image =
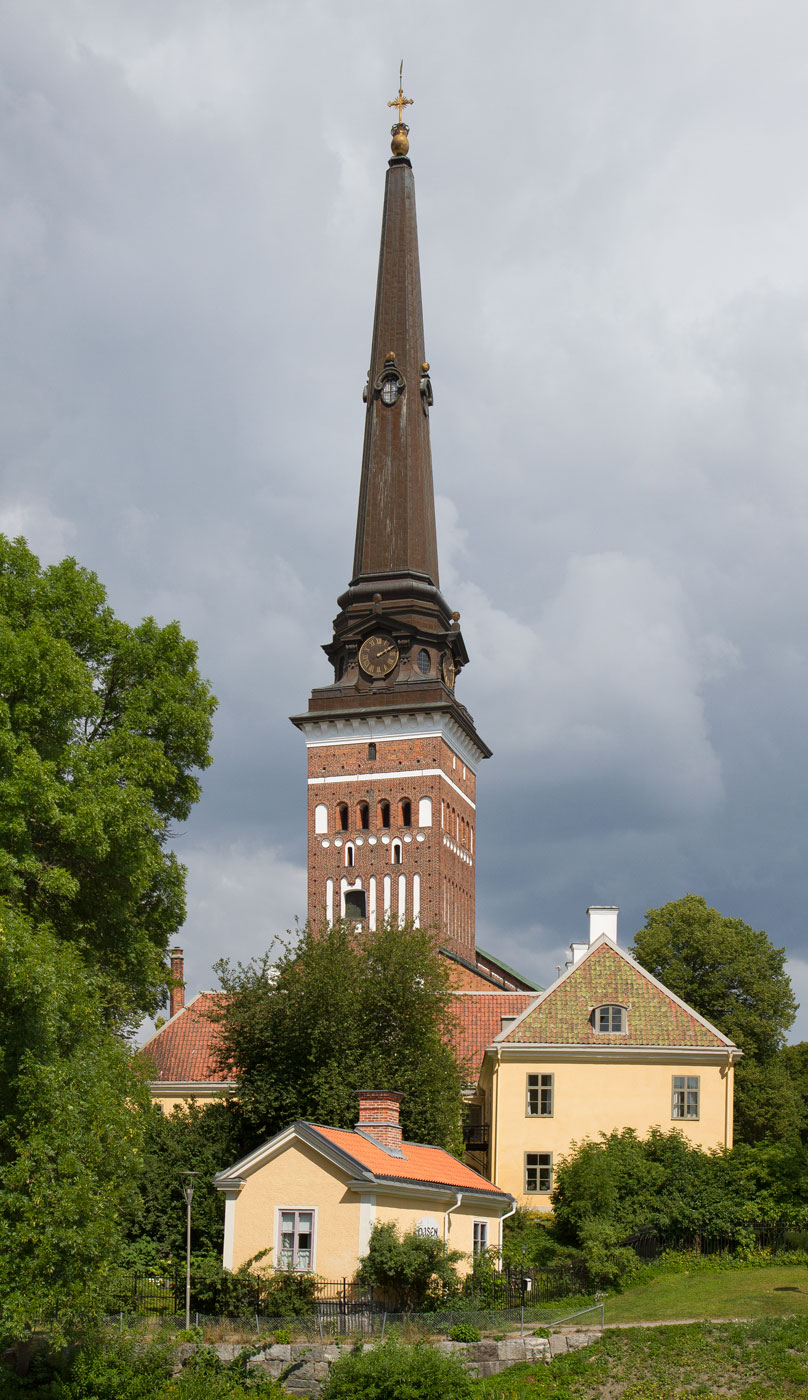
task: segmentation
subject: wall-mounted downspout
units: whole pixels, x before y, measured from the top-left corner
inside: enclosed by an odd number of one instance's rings
[[[491,1170],[491,1179],[496,1185],[497,1181],[498,1157],[498,1150],[499,1094],[499,1074],[501,1055],[501,1045],[496,1046],[496,1060],[493,1073],[492,1116],[492,1122],[491,1126],[493,1135]]]
[[[725,1150],[729,1150],[730,1146],[729,1141],[729,1124],[730,1102],[730,1084],[732,1077],[733,1057],[732,1050],[727,1050],[727,1066],[725,1078]]]
[[[511,1209],[500,1216],[499,1225],[499,1237],[498,1248],[501,1256],[503,1245],[504,1232],[503,1234],[503,1221],[513,1215],[516,1211],[518,1207],[516,1200]]]
[[[449,1226],[449,1215],[461,1205],[463,1197],[461,1192],[457,1192],[456,1199],[454,1205],[450,1206],[445,1213],[444,1218],[444,1237],[445,1249],[448,1250]]]

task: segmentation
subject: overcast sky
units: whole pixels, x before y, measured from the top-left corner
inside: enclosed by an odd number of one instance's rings
[[[217,956],[252,957],[305,911],[305,761],[303,740],[287,719],[330,674],[321,650],[351,568],[383,184],[401,56],[417,194],[443,593],[459,612],[471,659],[457,690],[495,754],[478,775],[478,942],[545,984],[584,925],[587,903],[618,903],[625,947],[648,908],[693,891],[785,944],[802,1011],[793,1034],[808,1037],[807,654],[808,418],[808,9],[802,0],[498,0],[408,0],[1,0],[0,271],[3,293],[0,526],[51,562],[69,552],[100,575],[120,616],[180,620],[220,701],[205,795],[176,842],[189,871],[184,944],[189,993],[210,985]]]

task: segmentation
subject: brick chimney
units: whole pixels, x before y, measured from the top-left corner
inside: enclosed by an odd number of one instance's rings
[[[173,1017],[178,1011],[184,1008],[185,1002],[184,965],[183,949],[176,947],[170,950],[170,963],[172,984],[170,990],[169,1016]]]
[[[393,1091],[356,1091],[359,1102],[359,1119],[355,1126],[387,1150],[402,1152],[402,1131],[399,1121],[399,1110],[403,1095]]]

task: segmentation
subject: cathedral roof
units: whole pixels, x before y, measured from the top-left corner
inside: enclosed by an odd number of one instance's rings
[[[527,1008],[512,1027],[497,1036],[497,1042],[504,1045],[596,1046],[600,1048],[679,1047],[735,1049],[733,1042],[646,971],[638,962],[606,936],[602,936],[553,984]],[[601,1033],[594,1026],[593,1010],[601,1005],[616,1005],[626,1008],[625,1032]]]

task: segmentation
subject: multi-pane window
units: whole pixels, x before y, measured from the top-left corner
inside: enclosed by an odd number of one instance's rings
[[[552,1188],[552,1153],[544,1152],[527,1152],[525,1156],[525,1191],[529,1193],[544,1192],[550,1192]]]
[[[604,1005],[596,1008],[593,1014],[594,1029],[599,1033],[623,1033],[626,1029],[626,1011],[624,1007],[619,1005]]]
[[[476,1256],[486,1251],[488,1247],[488,1222],[484,1221],[473,1221],[473,1255]]]
[[[672,1109],[672,1119],[699,1119],[699,1076],[673,1076]]]
[[[278,1254],[279,1266],[284,1269],[299,1271],[310,1271],[313,1267],[313,1211],[279,1210],[279,1245]]]
[[[553,1116],[553,1074],[529,1073],[527,1077],[527,1107],[526,1111],[528,1116]]]

